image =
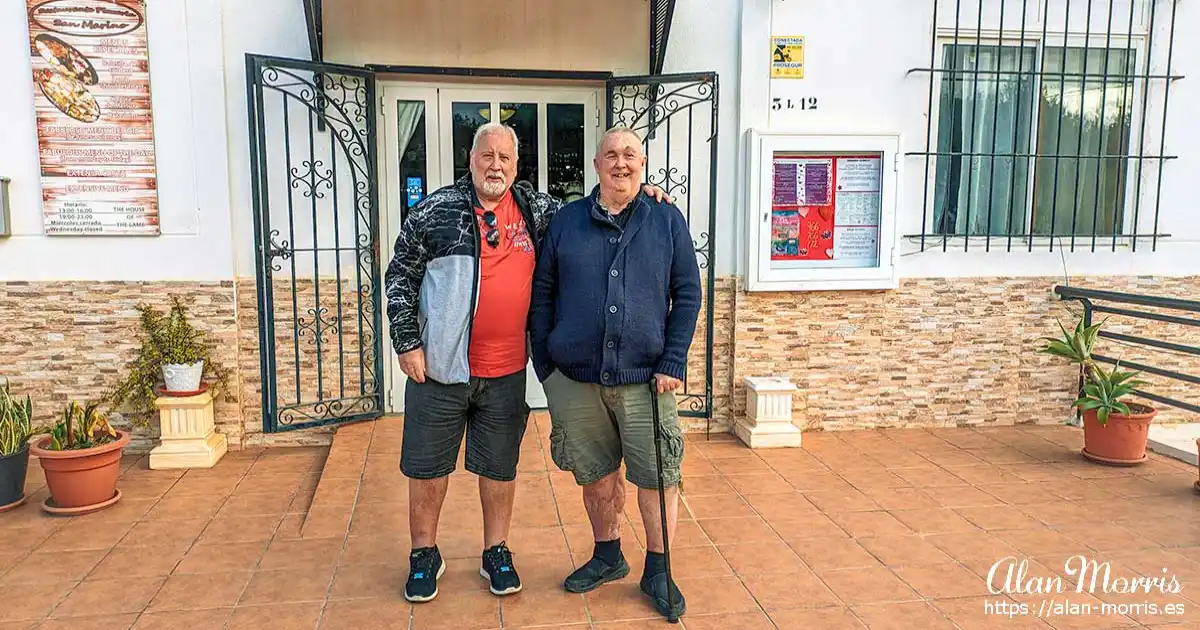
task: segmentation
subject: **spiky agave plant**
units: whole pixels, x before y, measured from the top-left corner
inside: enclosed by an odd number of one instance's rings
[[[20,451],[32,436],[34,432],[32,426],[32,405],[28,394],[23,402],[12,396],[8,379],[5,379],[4,386],[0,390],[0,456],[12,455]]]
[[[1084,383],[1082,394],[1073,404],[1082,411],[1096,410],[1099,423],[1105,426],[1111,413],[1130,415],[1129,405],[1120,399],[1134,393],[1136,389],[1147,382],[1135,379],[1138,373],[1120,369],[1119,361],[1107,372],[1099,366],[1093,357],[1092,352],[1104,321],[1087,326],[1081,318],[1072,330],[1068,331],[1059,321],[1062,337],[1045,337],[1046,344],[1040,351],[1064,359],[1079,366],[1080,377]]]

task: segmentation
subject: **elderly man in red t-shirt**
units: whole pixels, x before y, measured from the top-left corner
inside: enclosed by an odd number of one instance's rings
[[[413,208],[403,225],[384,279],[391,336],[402,370],[410,379],[405,392],[405,419],[400,470],[409,478],[409,512],[412,549],[405,597],[417,603],[434,599],[445,564],[436,545],[438,521],[465,430],[466,438],[465,469],[478,475],[484,523],[484,548],[480,572],[496,596],[518,592],[522,586],[506,543],[514,501],[516,470],[529,412],[525,399],[528,318],[534,269],[539,246],[560,201],[516,179],[518,138],[512,129],[496,122],[478,128],[470,152],[470,175],[436,191]],[[663,191],[647,185],[646,192],[661,200]]]

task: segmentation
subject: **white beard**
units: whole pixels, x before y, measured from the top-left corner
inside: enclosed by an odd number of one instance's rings
[[[507,185],[502,182],[496,182],[486,179],[485,178],[480,187],[484,193],[491,197],[498,197],[504,194],[507,189]]]

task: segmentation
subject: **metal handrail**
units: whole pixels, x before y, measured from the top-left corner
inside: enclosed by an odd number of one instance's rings
[[[1194,313],[1200,313],[1200,301],[1066,286],[1058,285],[1053,290],[1063,300],[1079,301],[1084,306],[1084,326],[1092,326],[1094,313],[1109,313],[1137,319],[1143,319],[1183,325],[1200,327],[1200,319],[1096,304],[1092,300],[1112,302]],[[1153,339],[1148,337],[1109,332],[1101,330],[1097,336],[1128,344],[1164,350],[1192,356],[1200,356],[1200,346],[1188,345]],[[1110,364],[1120,363],[1136,370],[1191,384],[1200,384],[1200,376],[1138,363],[1121,360],[1094,353],[1092,357],[1095,361]],[[1200,414],[1200,405],[1141,390],[1134,390],[1137,395],[1166,405]]]

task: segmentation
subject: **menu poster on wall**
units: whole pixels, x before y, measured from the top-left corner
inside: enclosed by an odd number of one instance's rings
[[[27,7],[37,123],[45,231],[51,235],[156,235],[160,233],[144,0],[27,0]]]
[[[771,225],[772,242],[771,261],[833,261],[839,266],[871,266],[878,262],[882,172],[880,156],[836,155],[806,155],[778,153],[774,156]]]

